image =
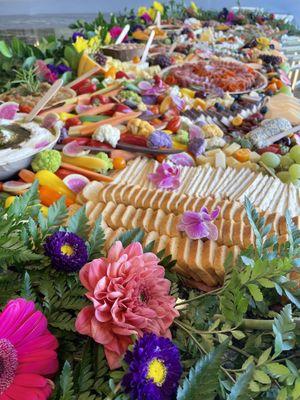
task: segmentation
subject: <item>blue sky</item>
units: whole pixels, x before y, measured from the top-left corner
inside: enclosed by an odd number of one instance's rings
[[[73,14],[80,13],[84,14],[97,12],[100,10],[104,12],[113,12],[121,10],[125,8],[137,7],[140,5],[150,5],[152,0],[111,0],[107,1],[99,0],[54,0],[50,1],[46,0],[0,0],[0,15],[25,14],[31,15],[49,13],[69,13]],[[263,7],[267,10],[271,10],[275,12],[289,13],[295,15],[300,21],[300,0],[241,0],[241,4],[245,6],[258,6]],[[236,0],[198,0],[194,1],[201,7],[206,8],[221,8],[226,5],[228,7],[236,5]]]

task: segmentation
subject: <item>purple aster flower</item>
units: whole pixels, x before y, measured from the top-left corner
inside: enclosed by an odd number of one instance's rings
[[[47,238],[44,247],[46,255],[50,257],[52,264],[54,268],[60,271],[70,272],[74,272],[79,270],[85,265],[88,260],[88,255],[87,248],[85,244],[84,240],[75,234],[70,232],[58,231],[52,235]]]
[[[130,30],[131,33],[133,33],[138,30],[144,31],[145,29],[143,25],[139,24],[136,24],[132,26]]]
[[[169,163],[165,162],[164,161],[157,169],[155,173],[152,173],[148,175],[149,180],[158,188],[160,189],[173,190],[177,189],[180,185],[180,171],[178,167],[170,165]]]
[[[129,394],[132,400],[169,400],[175,398],[176,393],[182,371],[180,360],[180,354],[178,348],[168,339],[163,337],[159,337],[152,333],[145,335],[135,343],[133,350],[126,353],[124,359],[128,366],[128,371],[123,378],[122,383],[125,393]]]
[[[188,151],[194,155],[196,157],[200,156],[205,150],[206,144],[205,139],[204,139],[200,137],[199,138],[195,137],[189,141]]]
[[[77,39],[77,37],[79,37],[86,38],[84,34],[81,32],[77,31],[73,33],[72,38],[72,42],[75,43]]]
[[[162,147],[167,148],[172,148],[172,141],[169,135],[161,131],[154,131],[153,133],[149,135],[147,142],[147,146],[150,148],[154,149],[158,149]]]
[[[189,238],[194,240],[199,239],[206,238],[210,240],[217,240],[218,236],[218,231],[216,225],[212,221],[216,219],[220,212],[220,208],[218,207],[210,213],[206,207],[202,207],[199,213],[197,212],[188,211],[184,213],[180,222],[177,226],[177,229],[186,233]]]

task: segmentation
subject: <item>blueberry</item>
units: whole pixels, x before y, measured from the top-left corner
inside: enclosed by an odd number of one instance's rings
[[[267,106],[263,106],[260,110],[260,113],[265,114],[267,113],[268,109],[268,107]]]
[[[237,111],[239,107],[238,104],[234,103],[233,103],[230,108],[231,111]]]
[[[271,90],[267,90],[266,93],[267,96],[273,96],[274,94],[275,93]]]
[[[275,49],[275,45],[273,44],[271,44],[269,45],[270,49]]]

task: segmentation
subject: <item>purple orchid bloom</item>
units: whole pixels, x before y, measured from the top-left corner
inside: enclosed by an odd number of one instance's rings
[[[178,167],[174,166],[171,165],[166,162],[164,163],[163,163],[157,168],[156,172],[148,175],[149,180],[158,188],[160,189],[173,190],[177,189],[180,185],[181,184],[180,179],[180,171]]]
[[[184,213],[180,222],[177,226],[178,230],[186,233],[189,238],[195,240],[206,238],[213,241],[217,240],[218,236],[218,230],[216,226],[212,221],[216,219],[220,212],[220,208],[218,207],[210,213],[206,207],[202,207],[199,213],[197,212],[187,211]]]

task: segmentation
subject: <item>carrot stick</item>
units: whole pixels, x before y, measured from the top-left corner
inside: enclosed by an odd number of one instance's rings
[[[71,136],[75,136],[79,135],[84,136],[91,136],[98,127],[108,124],[114,126],[125,122],[130,120],[131,119],[136,118],[142,113],[140,112],[133,112],[131,113],[125,114],[121,116],[118,116],[107,119],[94,123],[87,125],[74,126],[70,128],[68,132],[70,137]]]
[[[78,115],[78,117],[87,116],[92,116],[103,113],[112,109],[115,107],[115,103],[109,103],[107,104],[102,104],[84,112]]]
[[[73,165],[68,163],[64,163],[64,161],[61,165],[61,167],[71,171],[73,171],[79,174],[81,174],[91,179],[99,181],[112,182],[113,180],[113,178],[95,172],[79,167]]]
[[[23,170],[20,170],[19,174],[18,174],[21,179],[26,183],[33,183],[35,179],[35,175],[34,172],[31,171],[26,169],[21,169]]]

